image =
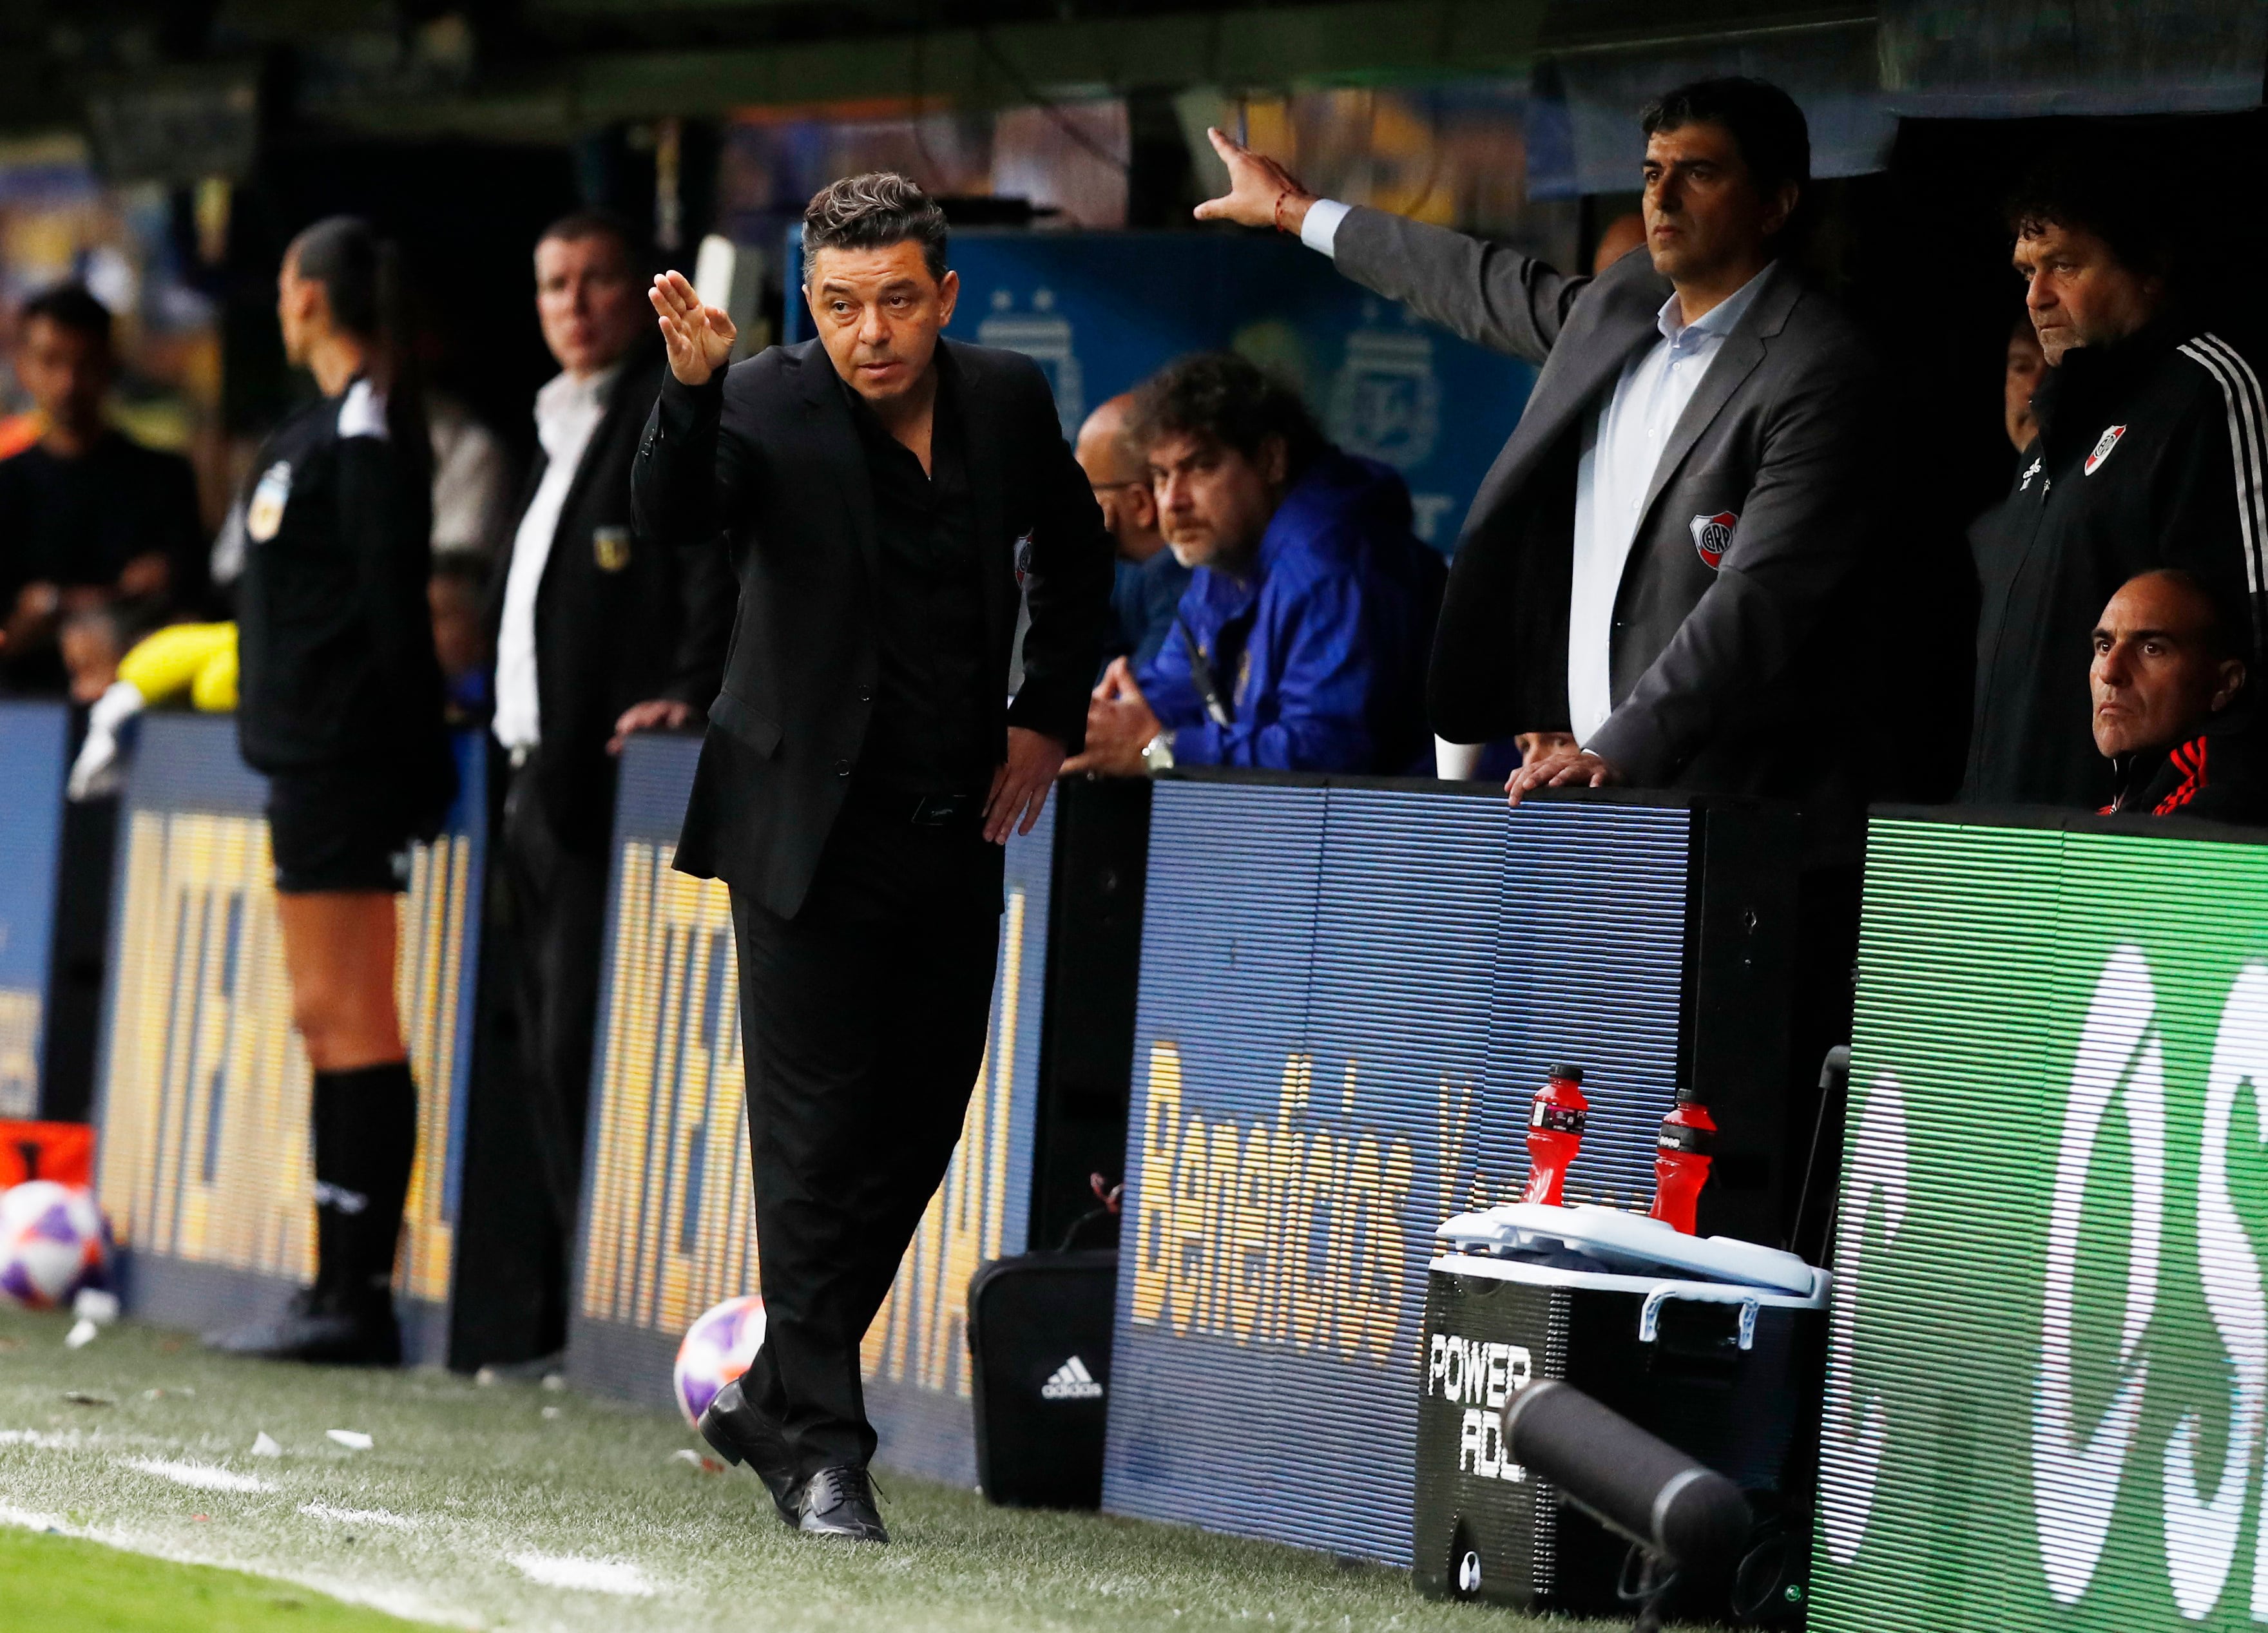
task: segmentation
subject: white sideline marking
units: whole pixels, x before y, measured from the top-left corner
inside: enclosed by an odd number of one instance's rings
[[[20,1445],[38,1449],[66,1449],[77,1446],[78,1437],[76,1432],[59,1434],[26,1429],[0,1431],[0,1446]]]
[[[375,1584],[320,1573],[302,1574],[277,1570],[261,1561],[173,1545],[165,1539],[115,1529],[79,1526],[59,1516],[26,1511],[0,1503],[0,1525],[75,1537],[124,1551],[181,1564],[236,1570],[306,1588],[350,1604],[364,1606],[400,1618],[466,1629],[486,1629],[491,1622],[474,1612],[429,1598],[416,1587],[384,1583]]]
[[[41,1532],[63,1532],[65,1527],[62,1517],[18,1509],[0,1504],[0,1525]]]
[[[658,1591],[637,1566],[622,1562],[527,1553],[510,1556],[509,1563],[535,1582],[545,1585],[637,1597],[652,1596]]]
[[[398,1528],[415,1528],[419,1522],[416,1519],[395,1514],[385,1510],[362,1510],[338,1508],[326,1504],[313,1503],[300,1505],[298,1511],[300,1514],[320,1519],[343,1524],[357,1524]]]
[[[128,1460],[126,1466],[144,1474],[197,1490],[261,1494],[276,1490],[269,1482],[215,1466],[158,1459]]]

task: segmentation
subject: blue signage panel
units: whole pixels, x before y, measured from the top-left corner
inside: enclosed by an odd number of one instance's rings
[[[40,1100],[41,1048],[48,1004],[68,737],[68,710],[61,703],[0,702],[0,784],[9,791],[0,814],[0,1119],[36,1116]]]
[[[1421,1322],[1432,1228],[1447,1214],[1515,1196],[1528,1167],[1523,1136],[1529,1100],[1553,1060],[1580,1063],[1594,1112],[1567,1200],[1643,1207],[1652,1195],[1654,1133],[1675,1092],[1694,813],[1676,803],[1534,802],[1508,813],[1498,797],[1442,791],[1165,780],[1154,791],[1104,1497],[1105,1509],[1405,1563],[1409,1561]]]
[[[1475,491],[1518,420],[1535,375],[1529,364],[1467,343],[1338,275],[1330,261],[1286,237],[1221,232],[1045,233],[956,232],[950,253],[962,288],[949,335],[1031,355],[1049,374],[1067,438],[1093,408],[1189,351],[1233,349],[1297,382],[1329,437],[1345,449],[1393,465],[1410,486],[1418,535],[1446,553],[1454,543]],[[787,304],[787,339],[810,334],[803,303],[792,293]],[[787,265],[799,264],[792,236]]]
[[[266,782],[240,760],[232,717],[158,713],[143,722],[121,814],[96,1115],[99,1134],[99,1192],[125,1250],[127,1307],[159,1323],[204,1328],[264,1315],[313,1276],[310,1069],[292,1021],[265,817]],[[409,1362],[444,1362],[472,1056],[486,832],[485,744],[470,732],[455,740],[460,789],[440,837],[414,852],[411,889],[402,899],[396,987],[418,1095],[418,1144],[397,1259],[395,1291]]]
[[[576,1292],[570,1320],[567,1375],[577,1383],[634,1400],[669,1401],[675,1351],[684,1330],[710,1306],[760,1288],[750,1187],[737,966],[726,886],[674,872],[670,865],[699,749],[689,739],[643,737],[625,749],[618,793],[608,936],[602,971]],[[1053,825],[1053,803],[1039,825],[1007,847],[1005,905],[987,1048],[954,1159],[901,1265],[892,1293],[866,1335],[862,1361],[869,1412],[880,1435],[880,1460],[920,1475],[970,1485],[976,1479],[966,1326],[968,1282],[985,1261],[1024,1250],[1028,1225]]]

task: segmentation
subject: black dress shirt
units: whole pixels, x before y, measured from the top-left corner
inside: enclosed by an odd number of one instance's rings
[[[848,384],[844,385],[872,480],[880,570],[874,590],[879,666],[873,715],[858,761],[858,781],[869,786],[924,793],[983,793],[997,757],[986,739],[992,701],[984,693],[986,635],[974,510],[958,394],[949,376],[940,370],[928,473]]]
[[[166,557],[172,579],[166,601],[176,607],[195,607],[203,593],[205,544],[191,467],[180,456],[144,447],[114,430],[78,457],[64,460],[37,444],[0,463],[0,598],[9,605],[25,585],[46,580],[65,588],[114,585],[129,562],[145,554]],[[0,659],[12,686],[29,691],[62,691],[66,679],[52,646]]]

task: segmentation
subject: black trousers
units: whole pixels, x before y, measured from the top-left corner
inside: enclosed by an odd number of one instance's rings
[[[733,904],[740,965],[755,1217],[767,1324],[764,1342],[742,1384],[754,1403],[784,1426],[806,1477],[825,1467],[868,1462],[877,1441],[865,1412],[859,1346],[952,1156],[983,1058],[999,932],[1003,857],[970,826],[944,830],[912,826],[903,806],[853,798],[828,841],[809,898],[793,919],[781,918],[736,890]]]
[[[546,816],[531,772],[526,767],[513,772],[503,813],[504,866],[511,900],[514,961],[511,994],[530,1122],[550,1221],[539,1325],[546,1350],[564,1342],[568,1272],[580,1194],[587,1105],[606,908],[608,857],[572,850],[561,844]]]

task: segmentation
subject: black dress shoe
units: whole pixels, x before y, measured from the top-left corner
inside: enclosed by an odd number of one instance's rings
[[[802,1533],[883,1543],[889,1540],[875,1504],[873,1484],[865,1467],[847,1465],[824,1468],[811,1476],[802,1493],[799,1528]]]
[[[745,1460],[767,1487],[782,1522],[792,1528],[800,1526],[800,1483],[796,1477],[796,1459],[779,1423],[747,1400],[737,1378],[725,1384],[701,1415],[696,1427],[706,1442],[728,1462],[738,1466]]]
[[[350,1365],[396,1366],[401,1363],[401,1335],[389,1295],[346,1301],[311,1287],[295,1295],[281,1318],[206,1335],[203,1344],[217,1352],[260,1358]]]

